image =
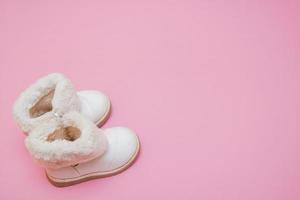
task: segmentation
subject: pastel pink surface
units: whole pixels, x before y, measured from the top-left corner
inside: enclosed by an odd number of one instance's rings
[[[0,199],[31,199],[53,199],[57,200],[98,199],[112,200],[117,199],[165,199],[258,200],[300,200],[300,87],[300,1],[174,1],[64,1],[16,1],[0,0],[0,109],[1,136],[0,143],[1,158],[0,171]],[[37,78],[52,72],[61,72],[70,77],[78,89],[100,89],[111,97],[114,112],[105,127],[121,125],[130,127],[138,133],[142,144],[142,152],[136,163],[124,173],[113,177],[91,181],[67,188],[57,188],[48,183],[43,170],[33,162],[23,144],[25,137],[12,120],[12,105],[18,94]]]

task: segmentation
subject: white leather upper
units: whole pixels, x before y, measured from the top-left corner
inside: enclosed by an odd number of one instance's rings
[[[100,120],[106,115],[110,108],[110,101],[108,97],[106,95],[99,91],[93,90],[86,90],[77,92],[77,93],[81,103],[81,109],[80,111],[83,116],[95,123],[96,123]]]
[[[60,179],[73,178],[95,172],[105,172],[114,170],[121,167],[131,160],[135,154],[137,150],[139,143],[138,139],[135,133],[131,130],[127,128],[121,127],[116,127],[103,130],[105,134],[108,142],[108,146],[106,152],[102,156],[98,157],[91,161],[79,164],[77,166],[58,169],[47,169],[47,174],[52,177]]]

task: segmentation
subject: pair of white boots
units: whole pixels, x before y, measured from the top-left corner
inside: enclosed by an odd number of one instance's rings
[[[132,130],[122,127],[117,127],[105,129],[101,129],[97,127],[102,125],[109,116],[111,108],[110,101],[108,97],[99,91],[92,90],[76,92],[71,82],[64,75],[55,73],[44,77],[40,79],[23,92],[16,101],[14,107],[13,112],[15,120],[26,135],[25,144],[32,157],[41,165],[46,169],[46,174],[50,182],[56,186],[66,186],[71,185],[95,178],[100,178],[110,176],[121,172],[126,169],[133,163],[139,152],[140,144],[137,136]]]

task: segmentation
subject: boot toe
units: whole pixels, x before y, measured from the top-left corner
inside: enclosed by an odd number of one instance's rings
[[[93,90],[86,90],[77,92],[81,103],[81,114],[87,118],[95,123],[100,123],[105,118],[108,113],[110,109],[110,101],[108,97],[103,93],[99,91]]]

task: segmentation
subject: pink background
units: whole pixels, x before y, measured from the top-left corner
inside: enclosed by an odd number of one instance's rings
[[[124,199],[152,199],[259,200],[300,200],[300,49],[300,1],[245,1],[219,1],[215,0],[183,1],[93,1],[6,1],[0,0],[0,120],[1,131],[0,200],[37,199],[65,200],[87,199],[103,200]],[[52,72],[61,72],[70,77],[78,89],[99,89],[110,95],[113,105],[113,114],[105,127],[120,125],[127,126],[135,130],[141,139],[143,149],[136,164],[122,174],[109,178],[92,181],[66,188],[57,188],[48,183],[43,170],[32,161],[23,144],[24,136],[12,120],[12,105],[18,94],[37,78]]]

